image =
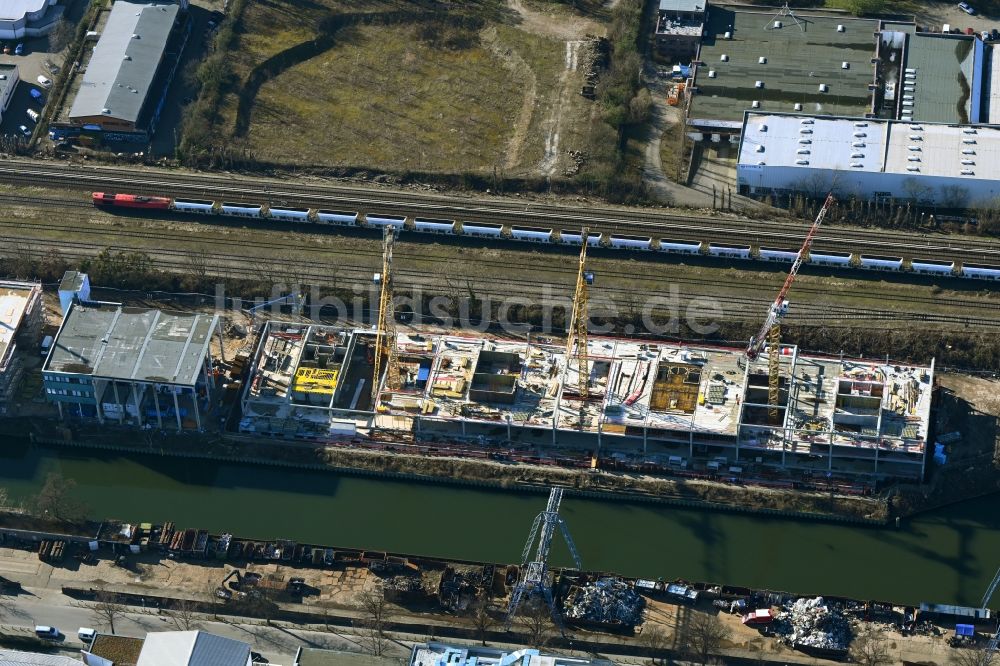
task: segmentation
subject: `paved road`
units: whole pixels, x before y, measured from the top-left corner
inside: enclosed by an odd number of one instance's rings
[[[272,663],[290,665],[299,646],[355,651],[361,650],[356,637],[324,631],[321,627],[305,628],[278,622],[271,626],[261,623],[216,621],[210,615],[200,616],[194,628],[250,643],[253,650],[260,652]],[[78,627],[92,627],[107,633],[108,627],[100,622],[86,604],[74,601],[57,591],[40,588],[26,588],[26,592],[13,599],[13,610],[2,615],[2,626],[6,630],[30,635],[35,624],[47,624],[59,628],[64,634],[61,644],[68,650],[75,652],[84,646],[76,635]],[[115,624],[115,633],[122,636],[143,637],[150,631],[164,631],[177,629],[169,617],[153,609],[146,612],[132,612],[124,614]],[[398,653],[408,652],[409,644],[401,643],[396,646]]]

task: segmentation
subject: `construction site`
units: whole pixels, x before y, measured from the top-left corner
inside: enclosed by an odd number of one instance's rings
[[[802,261],[796,260],[759,333],[745,349],[588,335],[588,289],[596,277],[586,269],[586,242],[581,251],[573,310],[565,343],[530,336],[520,339],[476,333],[421,333],[397,331],[392,292],[392,249],[394,234],[386,230],[378,322],[371,330],[273,321],[262,327],[242,396],[241,432],[288,439],[365,438],[384,433],[426,442],[458,442],[474,446],[527,448],[544,456],[573,451],[598,458],[619,457],[673,470],[733,479],[777,473],[807,477],[922,480],[927,460],[934,368],[873,359],[863,360],[805,354],[780,340],[780,320],[789,307],[786,297]],[[804,243],[802,257],[827,210],[825,205]]]

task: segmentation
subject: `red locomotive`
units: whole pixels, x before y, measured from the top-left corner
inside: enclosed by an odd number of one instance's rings
[[[93,192],[92,197],[93,205],[104,207],[119,207],[145,209],[166,210],[170,208],[172,201],[169,197],[154,197],[130,194],[119,194],[103,192]]]

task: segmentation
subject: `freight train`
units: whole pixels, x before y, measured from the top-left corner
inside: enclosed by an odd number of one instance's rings
[[[249,203],[175,198],[116,193],[94,192],[91,199],[97,207],[172,211],[188,214],[247,218],[309,224],[372,228],[394,227],[402,231],[580,247],[583,241],[580,229],[555,229],[481,222],[426,218],[320,209],[267,205]],[[595,232],[586,239],[590,247],[686,255],[701,255],[721,258],[791,263],[796,259],[797,250],[762,246],[755,249],[749,245],[712,243],[692,239],[660,238]],[[956,277],[1000,281],[1000,266],[966,264],[960,265],[955,262],[915,258],[907,262],[901,257],[854,254],[823,251],[812,249],[806,263],[821,266]]]

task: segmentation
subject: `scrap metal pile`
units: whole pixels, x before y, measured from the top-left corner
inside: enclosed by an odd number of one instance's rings
[[[846,650],[851,642],[852,633],[849,619],[838,606],[828,605],[821,596],[814,598],[799,598],[792,603],[784,606],[773,627],[775,634],[785,637],[791,645],[830,650]]]
[[[642,596],[636,592],[630,584],[618,578],[602,578],[595,581],[572,587],[563,602],[563,614],[569,620],[581,621],[593,623],[633,627],[641,623],[645,602]]]

